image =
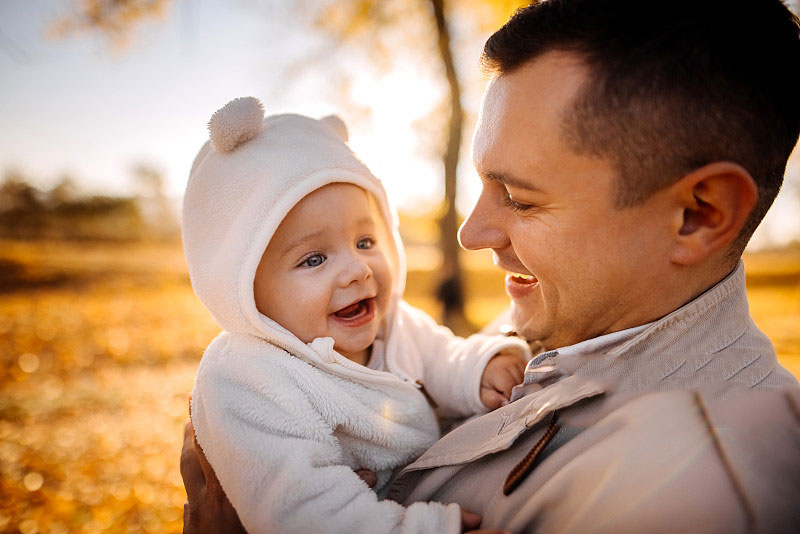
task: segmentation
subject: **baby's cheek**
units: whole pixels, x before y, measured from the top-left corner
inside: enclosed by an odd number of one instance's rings
[[[386,306],[391,299],[392,294],[396,278],[389,265],[387,264],[377,276],[378,286],[378,296],[379,302]]]
[[[397,272],[399,268],[397,264],[386,261],[383,263],[382,276],[383,280],[382,285],[384,285],[386,291],[390,292],[394,286],[398,278],[398,272]]]

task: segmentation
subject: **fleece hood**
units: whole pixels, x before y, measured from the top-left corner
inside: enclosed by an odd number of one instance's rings
[[[405,284],[405,261],[397,230],[397,217],[389,204],[382,184],[353,153],[347,145],[347,128],[340,118],[332,115],[319,120],[293,114],[273,115],[265,118],[262,104],[253,97],[233,100],[213,115],[209,123],[210,139],[202,147],[193,164],[183,202],[182,221],[183,244],[193,289],[218,323],[227,331],[255,335],[296,351],[300,340],[256,309],[253,284],[257,267],[270,240],[281,222],[294,205],[314,190],[331,183],[350,183],[362,188],[374,195],[394,244],[388,247],[395,271],[394,302],[387,317],[388,322]]]

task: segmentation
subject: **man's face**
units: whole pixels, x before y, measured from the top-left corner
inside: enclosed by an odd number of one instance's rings
[[[388,242],[381,218],[366,191],[354,185],[337,183],[324,186],[305,197],[288,213],[273,236],[258,266],[254,283],[254,296],[259,311],[277,322],[307,343],[318,337],[333,337],[335,349],[342,355],[365,365],[367,353],[385,316],[391,298],[393,276],[386,248],[395,246]]]
[[[478,202],[459,232],[462,246],[469,249],[492,248],[497,265],[512,274],[506,275],[506,290],[512,300],[512,320],[518,332],[544,348],[553,349],[655,320],[653,298],[657,292],[659,268],[668,256],[664,245],[671,224],[662,217],[664,200],[657,193],[641,205],[621,210],[614,208],[614,187],[618,172],[606,158],[575,153],[563,138],[564,116],[587,73],[575,55],[551,51],[514,72],[493,79],[487,87],[473,143],[473,160],[484,187]]]

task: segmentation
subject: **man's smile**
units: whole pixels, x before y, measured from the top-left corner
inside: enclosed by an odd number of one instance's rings
[[[505,278],[505,288],[508,295],[513,299],[525,297],[538,288],[539,285],[538,280],[534,275],[526,274],[507,272]]]
[[[534,283],[538,280],[532,275],[507,272],[507,276],[514,278],[517,283]]]

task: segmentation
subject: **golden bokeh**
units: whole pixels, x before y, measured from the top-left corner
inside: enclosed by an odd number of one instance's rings
[[[189,394],[203,348],[219,330],[192,292],[179,244],[64,243],[4,241],[0,243],[0,415],[0,532],[40,533],[180,533],[182,526],[182,506],[186,498],[179,472],[179,457]],[[756,321],[774,342],[783,363],[798,375],[800,368],[800,251],[746,257],[751,308]],[[466,254],[469,320],[483,325],[505,307],[502,277],[486,255]],[[435,252],[411,248],[407,300],[437,315],[432,292],[435,285]]]

